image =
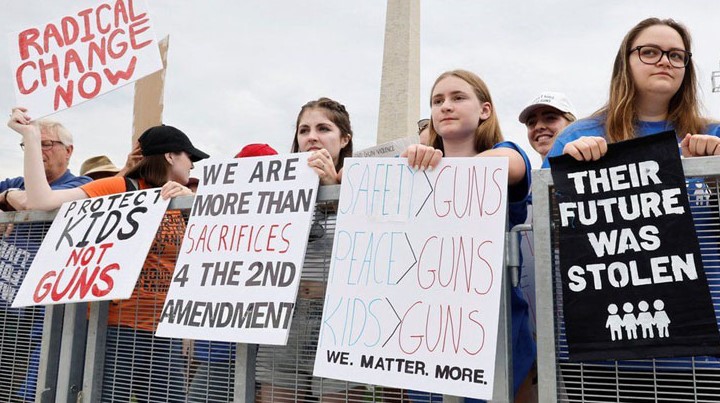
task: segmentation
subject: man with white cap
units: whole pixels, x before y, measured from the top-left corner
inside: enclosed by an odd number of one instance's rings
[[[529,143],[544,159],[552,146],[556,137],[564,128],[577,119],[575,109],[567,97],[564,93],[547,91],[542,93],[531,101],[522,111],[519,116],[519,121],[526,125]]]

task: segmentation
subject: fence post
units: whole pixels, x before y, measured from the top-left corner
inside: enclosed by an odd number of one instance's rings
[[[535,257],[537,342],[538,350],[537,364],[538,370],[538,396],[540,402],[557,402],[557,376],[555,338],[554,293],[552,263],[550,193],[550,187],[552,180],[549,170],[535,170],[532,177],[533,211],[533,233]]]
[[[234,403],[255,403],[255,369],[257,350],[257,345],[253,344],[249,344],[237,343],[236,348],[235,375],[234,384]]]
[[[84,350],[85,348],[87,316],[87,303],[74,303],[65,305],[65,312],[63,324],[59,366],[64,369],[58,372],[56,402],[72,402],[77,401],[77,395],[81,388],[83,373]]]
[[[44,403],[49,402],[54,402],[56,394],[56,384],[58,373],[58,365],[60,349],[62,325],[65,305],[53,305],[51,306],[46,306],[43,322],[43,333],[42,337],[36,389],[36,401]]]
[[[85,362],[82,391],[78,400],[85,402],[96,402],[100,401],[102,394],[102,385],[106,344],[107,330],[107,319],[110,301],[91,302],[87,330],[87,343],[85,353]]]

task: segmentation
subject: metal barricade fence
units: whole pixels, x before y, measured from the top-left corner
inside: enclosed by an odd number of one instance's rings
[[[720,402],[720,365],[699,361],[667,358],[659,359],[572,363],[568,361],[567,344],[564,331],[561,276],[558,267],[562,246],[558,244],[559,214],[553,195],[552,178],[549,170],[533,170],[533,233],[534,237],[537,310],[538,366],[539,402],[626,402],[630,401],[685,402]],[[720,324],[720,214],[718,203],[720,196],[720,159],[714,157],[683,159],[683,165],[688,185],[688,195],[716,316]]]
[[[132,325],[149,316],[159,317],[164,301],[123,311],[112,307],[115,302],[69,304],[42,308],[11,309],[9,305],[55,213],[30,212],[0,213],[0,226],[11,222],[15,228],[0,242],[0,302],[6,304],[0,310],[0,401],[79,402],[305,402],[326,401],[355,402],[461,402],[462,398],[312,377],[312,371],[335,227],[334,209],[339,193],[339,185],[320,188],[314,221],[310,233],[297,305],[287,346],[263,346],[153,337],[154,333]],[[511,370],[508,310],[509,294],[504,291],[501,312],[494,402],[511,402]],[[168,250],[155,250],[159,257],[175,262],[192,197],[174,199],[155,238],[164,242]],[[154,291],[167,292],[171,278],[161,270],[152,270],[142,273],[135,289],[150,283],[165,287]],[[129,325],[108,325],[108,316],[114,317]]]

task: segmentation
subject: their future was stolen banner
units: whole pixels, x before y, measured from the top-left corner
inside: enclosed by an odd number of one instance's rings
[[[560,269],[563,288],[563,310],[570,360],[638,359],[656,357],[707,355],[720,353],[720,337],[693,220],[695,214],[711,213],[708,207],[699,205],[690,207],[675,132],[667,132],[610,145],[606,156],[595,162],[577,162],[569,154],[550,159],[560,217],[559,238]],[[717,211],[705,217],[717,216]]]
[[[249,343],[282,345],[286,343],[294,309],[307,242],[314,211],[319,177],[306,163],[310,153],[208,161],[202,165],[202,174],[169,292],[163,308],[157,332],[157,336]]]
[[[431,171],[417,171],[410,168],[404,159],[372,158],[352,158],[345,163],[329,277],[314,371],[317,376],[424,391],[491,399],[493,387],[506,220],[508,158],[443,158],[440,166]]]
[[[74,201],[64,203],[44,238],[13,303],[12,307],[121,299],[126,299],[130,297],[147,255],[169,202],[160,198],[160,189],[156,188]]]
[[[151,25],[146,0],[108,0],[99,2],[94,6],[70,12],[45,24],[28,27],[20,31],[9,34],[10,64],[13,76],[12,81],[16,98],[15,104],[28,108],[30,114],[36,119],[73,106],[125,85],[161,69],[162,65],[156,38]]]

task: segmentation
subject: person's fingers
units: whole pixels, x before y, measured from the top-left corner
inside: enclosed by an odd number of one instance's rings
[[[570,155],[575,159],[579,161],[592,161],[597,160],[607,153],[607,143],[604,138],[598,137],[582,137],[569,143],[563,148],[563,153]]]
[[[683,157],[691,157],[692,155],[690,151],[690,140],[692,136],[690,133],[687,133],[680,143],[681,151]]]
[[[407,148],[406,153],[408,165],[414,168],[416,168],[416,161],[418,148],[416,145],[412,145]]]
[[[582,154],[575,143],[571,141],[571,143],[566,144],[563,150],[563,154],[567,154],[574,158],[575,160],[579,161],[583,161],[583,157]]]
[[[443,154],[444,153],[440,150],[435,149],[433,153],[431,160],[429,164],[430,169],[435,169],[439,164],[442,158]]]
[[[599,139],[598,143],[599,149],[601,154],[600,155],[601,157],[607,154],[608,148],[607,141],[603,138],[597,138]]]
[[[435,154],[436,149],[431,151],[427,150],[426,150],[421,161],[419,163],[419,168],[423,170],[425,170],[431,168],[431,163]]]

